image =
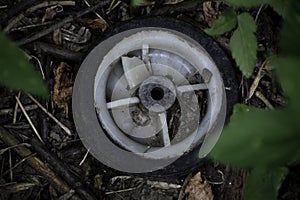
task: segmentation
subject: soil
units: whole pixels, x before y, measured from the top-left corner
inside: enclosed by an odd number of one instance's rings
[[[0,130],[2,136],[8,134],[16,139],[9,141],[5,139],[0,140],[0,199],[135,199],[171,199],[193,199],[186,189],[189,185],[191,178],[199,172],[201,177],[200,188],[206,188],[206,199],[226,199],[235,200],[242,199],[242,191],[249,171],[243,170],[217,163],[207,158],[202,160],[197,167],[185,174],[177,174],[173,176],[160,176],[150,177],[116,171],[105,166],[88,154],[77,135],[72,116],[71,97],[74,80],[79,66],[87,52],[103,38],[107,29],[112,29],[125,21],[146,15],[155,15],[171,17],[187,22],[200,29],[208,28],[227,6],[222,3],[203,4],[192,1],[159,1],[153,4],[132,8],[129,1],[108,1],[93,12],[81,16],[77,15],[89,7],[84,1],[79,0],[73,5],[70,0],[63,6],[56,4],[33,9],[33,5],[49,2],[40,0],[16,1],[0,0],[0,23],[3,30],[25,51],[32,56],[31,60],[38,70],[42,67],[46,82],[51,92],[51,99],[37,99],[46,109],[71,131],[70,136],[54,121],[46,114],[24,93],[20,93],[20,100],[25,107],[30,118],[37,129],[44,143],[37,142],[36,137],[24,115],[20,110],[14,114],[17,92],[4,88],[0,88],[0,127],[5,128]],[[239,93],[239,102],[244,104],[254,79],[257,75],[261,66],[269,55],[279,51],[278,46],[281,18],[270,8],[264,5],[261,10],[257,9],[249,11],[251,15],[257,18],[257,33],[259,48],[257,65],[251,79],[245,79],[236,67],[236,75],[240,84]],[[269,103],[275,107],[281,107],[285,105],[285,101],[273,71],[267,71],[267,75],[263,77],[257,88],[266,98]],[[279,199],[300,199],[300,192],[299,181],[300,169],[298,165],[291,169],[280,190]],[[229,55],[228,44],[229,34],[214,38]],[[267,104],[255,95],[247,103],[260,108],[265,108]],[[52,27],[62,21],[69,16],[73,16],[73,20],[60,27]],[[99,1],[89,0],[89,5],[93,7]],[[18,21],[13,21],[20,13],[25,15]],[[58,188],[53,182],[55,174],[58,178]],[[41,31],[49,28],[49,33],[41,36]],[[38,158],[43,164],[37,166],[38,161],[32,158]],[[29,150],[31,154],[21,154]],[[85,31],[83,35],[79,35],[81,30]],[[48,170],[54,172],[52,176]]]

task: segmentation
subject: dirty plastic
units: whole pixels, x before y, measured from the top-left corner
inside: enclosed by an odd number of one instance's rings
[[[156,18],[156,24],[149,19],[143,19],[138,22],[130,22],[118,29],[124,29],[117,33],[113,33],[94,48],[82,63],[76,78],[73,95],[73,112],[75,124],[79,135],[83,143],[93,156],[103,163],[117,170],[133,173],[164,172],[172,173],[188,170],[193,165],[208,154],[216,142],[236,100],[236,84],[233,70],[228,59],[220,48],[211,39],[196,29],[182,22],[170,19]],[[201,43],[209,44],[211,49],[207,51]],[[177,24],[187,28],[187,34],[179,28]],[[186,166],[180,166],[179,162],[184,162]],[[208,39],[204,42],[199,40],[199,34],[201,39]],[[209,54],[212,50],[218,55]],[[222,66],[217,65],[224,60]],[[193,35],[198,32],[198,36]]]

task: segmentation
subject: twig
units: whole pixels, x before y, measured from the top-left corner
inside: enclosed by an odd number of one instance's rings
[[[42,109],[42,111],[43,111],[52,119],[65,131],[68,135],[72,135],[70,129],[68,128],[57,119],[50,113],[33,97],[29,94],[27,94],[30,99],[35,103],[36,103],[38,107]]]
[[[251,98],[255,92],[258,86],[261,79],[265,76],[266,72],[266,70],[270,70],[271,67],[269,66],[270,64],[270,60],[268,59],[266,59],[262,64],[252,84],[249,90],[249,92],[247,98],[245,99],[246,103],[250,98],[251,100]]]
[[[24,162],[30,158],[36,155],[37,154],[32,154],[24,158],[12,167],[10,165],[10,169],[2,174],[2,177],[6,175],[8,173],[10,173],[11,177],[12,175],[12,170],[16,168]],[[11,181],[12,183],[12,180]]]
[[[12,17],[19,13],[28,8],[33,4],[37,3],[38,2],[43,0],[25,0],[27,1],[22,1],[18,4],[14,6],[9,10],[8,11],[6,17],[2,17],[0,21],[1,24],[5,23],[7,21]]]
[[[40,61],[37,57],[33,55],[29,55],[31,59],[32,58],[35,59],[38,63],[39,67],[43,80],[45,80],[45,75],[43,70],[42,65]]]
[[[9,169],[10,170],[6,171],[10,173],[10,181],[13,182],[13,178],[12,165],[11,150],[9,150]],[[5,172],[1,175],[4,176],[8,173]]]
[[[113,191],[105,192],[105,195],[109,195],[119,193],[126,192],[138,189],[139,188],[144,184],[142,183],[141,182],[138,186],[131,188],[121,190]]]
[[[44,143],[38,132],[32,122],[25,109],[17,96],[15,96],[16,99],[22,111],[26,118],[33,130],[36,135],[41,142]]]
[[[2,115],[6,115],[11,113],[15,111],[15,109],[9,108],[4,108],[6,109],[1,109],[0,112],[0,116]],[[36,105],[28,105],[24,106],[24,109],[27,111],[31,111],[36,109],[39,107]],[[17,111],[18,112],[22,111],[18,108]]]
[[[264,6],[264,4],[262,4],[259,9],[256,15],[255,19],[255,23],[257,23],[257,21],[262,9]]]
[[[108,25],[106,21],[104,20],[100,14],[98,14],[94,9],[93,13],[99,18],[107,25]],[[91,6],[87,0],[83,0],[85,4],[89,7],[91,7]]]
[[[17,123],[16,122],[18,107],[18,103],[16,102],[13,115],[13,124]],[[17,97],[20,98],[21,92],[18,92],[18,93]]]
[[[58,176],[44,163],[38,158],[34,156],[35,157],[29,157],[27,160],[28,164],[39,173],[43,175],[51,184],[54,188],[55,188],[61,193],[66,193],[70,191],[70,187],[65,183],[65,181]],[[15,146],[19,144],[21,143],[16,139],[16,138],[3,128],[0,125],[0,140],[1,140],[8,146]],[[24,158],[29,156],[33,153],[27,148],[23,146],[19,146],[19,147],[13,149],[19,155]],[[76,195],[75,195],[71,198],[74,200],[79,200],[80,198]]]
[[[95,200],[97,199],[91,191],[87,188],[85,186],[78,177],[76,177],[73,173],[69,171],[67,166],[59,159],[44,146],[46,145],[41,144],[39,141],[34,138],[32,138],[29,143],[31,144],[33,149],[45,160],[50,164],[57,174],[63,178],[76,192],[82,199],[91,200]]]
[[[83,53],[77,52],[62,48],[61,46],[53,45],[41,42],[37,42],[35,43],[34,44],[34,48],[36,48],[42,51],[44,55],[45,54],[49,54],[59,59],[68,60],[77,62],[81,62],[84,55]]]
[[[54,23],[53,21],[49,21],[47,22],[35,24],[31,24],[17,27],[13,28],[10,29],[10,32],[21,30],[32,28],[36,28],[46,26]]]
[[[13,26],[17,23],[22,19],[24,18],[27,13],[31,13],[38,9],[49,6],[58,4],[63,5],[75,6],[75,2],[73,1],[45,1],[45,2],[35,5],[29,8],[25,11],[25,14],[23,13],[20,14],[16,17],[11,20],[10,21],[8,25],[4,28],[4,31],[7,32],[11,30]]]
[[[60,200],[66,200],[70,199],[70,196],[71,198],[74,194],[75,192],[72,188],[70,191],[64,194],[57,199]]]
[[[172,183],[163,182],[159,181],[153,181],[147,180],[146,183],[148,185],[155,188],[158,188],[166,190],[171,189],[177,189],[181,188],[181,185],[176,184]]]
[[[256,98],[257,97],[264,102],[264,103],[270,110],[274,110],[274,108],[270,102],[268,100],[260,91],[256,91],[255,94]]]
[[[24,44],[30,43],[48,34],[61,27],[65,24],[71,22],[76,19],[81,17],[105,5],[109,4],[110,0],[104,0],[106,1],[101,1],[97,3],[97,4],[93,6],[83,10],[79,12],[73,16],[70,16],[65,18],[61,21],[39,32],[32,36],[27,37],[16,42],[19,46],[26,45]]]
[[[88,149],[82,160],[79,164],[80,167],[82,164],[83,164],[87,157],[89,153],[89,150],[91,149]]]
[[[35,186],[37,184],[35,183],[25,183],[27,182],[23,183],[22,182],[20,183],[15,183],[17,182],[14,183],[7,186],[3,187],[0,188],[0,193],[4,193],[9,194],[18,192],[22,191],[27,190]]]
[[[116,0],[113,0],[110,5],[106,12],[106,14],[108,14],[113,10],[119,5],[123,2],[120,0],[117,1],[119,2],[115,3]]]
[[[0,150],[0,155],[1,155],[8,150],[10,150],[17,147],[22,146],[30,147],[31,145],[27,143],[20,143],[20,144],[13,146],[8,147]]]

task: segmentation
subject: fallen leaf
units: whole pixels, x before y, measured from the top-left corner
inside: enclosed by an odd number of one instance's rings
[[[45,13],[42,19],[42,23],[43,23],[47,20],[49,20],[53,19],[54,16],[58,13],[63,11],[63,9],[62,5],[58,4],[53,6],[52,6],[46,9]]]
[[[84,26],[88,28],[90,28],[94,30],[97,29],[101,29],[102,33],[103,32],[108,28],[108,25],[106,21],[100,18],[95,19],[85,18],[81,18],[80,20],[79,18],[80,23]]]
[[[200,171],[195,176],[191,178],[185,190],[185,192],[188,196],[187,200],[213,200],[213,196],[211,188],[208,182],[204,180],[204,181],[202,180]]]
[[[205,20],[209,27],[211,27],[213,21],[215,21],[221,13],[219,10],[220,2],[219,2],[208,1],[203,3],[203,8],[204,16]]]
[[[58,67],[57,66],[54,70],[54,79],[53,96],[53,100],[56,105],[60,108],[63,108],[65,113],[68,113],[68,105],[70,102],[72,95],[72,86],[74,82],[74,75],[70,66],[63,62],[61,62]]]

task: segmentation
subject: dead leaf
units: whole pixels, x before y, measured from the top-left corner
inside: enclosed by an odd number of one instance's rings
[[[58,4],[53,6],[52,6],[46,9],[45,13],[42,19],[42,23],[43,23],[47,20],[49,20],[53,19],[54,16],[58,13],[63,11],[63,9],[62,5]]]
[[[203,8],[204,16],[205,20],[209,27],[211,27],[212,22],[218,18],[218,17],[221,13],[219,9],[221,3],[219,2],[208,1],[203,3]]]
[[[211,187],[207,181],[203,181],[201,177],[201,173],[199,171],[195,176],[191,178],[185,190],[185,192],[188,196],[187,200],[213,200],[213,196],[214,197],[212,193]]]
[[[57,68],[54,69],[54,76],[53,99],[54,103],[60,108],[64,108],[65,113],[68,113],[68,105],[70,102],[72,95],[72,86],[74,82],[74,74],[71,67],[62,61]]]
[[[103,183],[103,176],[99,174],[97,174],[94,178],[94,186],[97,190],[101,191]]]
[[[80,21],[79,22],[84,26],[88,28],[90,28],[94,30],[97,29],[101,29],[102,33],[103,32],[108,28],[108,24],[103,19],[99,18],[95,19],[86,18],[82,18],[78,20]]]

